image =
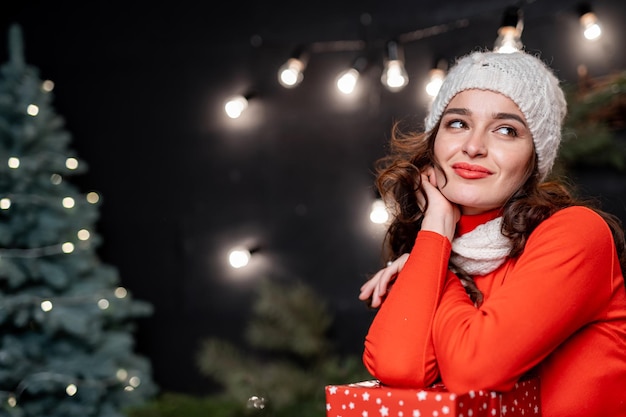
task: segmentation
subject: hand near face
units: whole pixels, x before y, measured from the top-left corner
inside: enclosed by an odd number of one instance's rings
[[[430,167],[422,175],[422,186],[428,200],[428,204],[422,224],[422,230],[431,230],[446,236],[452,240],[457,223],[460,217],[460,210],[458,206],[447,200],[439,190],[435,169]],[[372,276],[360,289],[359,300],[367,301],[371,308],[379,307],[393,282],[407,261],[409,254],[405,253]],[[423,209],[426,203],[423,193],[418,192],[418,202]]]
[[[430,167],[422,175],[422,184],[424,192],[428,199],[428,204],[422,222],[421,230],[427,230],[435,232],[447,237],[451,243],[454,236],[456,225],[460,217],[461,212],[459,206],[450,202],[441,192],[440,188],[444,183],[443,175],[437,173],[436,168]],[[424,203],[423,198],[418,195],[418,199],[423,206]],[[439,182],[443,183],[440,186]]]

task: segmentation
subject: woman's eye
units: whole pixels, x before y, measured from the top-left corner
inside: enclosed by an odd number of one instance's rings
[[[449,122],[448,121],[448,126],[452,128],[460,128],[464,127],[464,123],[462,121],[458,120],[453,120]]]
[[[516,129],[513,128],[508,126],[501,126],[503,127],[499,127],[496,131],[500,133],[508,136],[515,137],[517,136],[517,132]]]

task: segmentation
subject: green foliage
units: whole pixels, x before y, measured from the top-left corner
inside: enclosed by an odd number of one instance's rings
[[[140,407],[133,407],[126,410],[127,417],[246,417],[246,415],[256,415],[251,408],[242,413],[242,406],[230,399],[218,397],[201,398],[189,395],[176,393],[163,393],[159,398],[151,402]]]
[[[360,358],[355,356],[341,357],[336,354],[328,338],[333,319],[324,300],[309,287],[301,282],[283,284],[263,279],[258,285],[258,296],[252,308],[253,314],[245,330],[248,348],[240,348],[229,342],[218,338],[210,338],[203,341],[197,355],[197,360],[200,372],[219,383],[224,388],[219,394],[201,398],[186,398],[187,402],[183,405],[177,402],[179,408],[174,411],[173,398],[164,395],[147,408],[139,407],[131,410],[128,417],[159,417],[192,416],[196,410],[205,409],[205,415],[219,415],[212,413],[217,409],[226,417],[242,417],[250,414],[256,417],[324,417],[326,413],[324,386],[372,378],[365,369]]]
[[[38,70],[25,63],[20,27],[15,25],[10,28],[10,60],[0,67],[0,415],[23,417],[121,417],[124,408],[143,402],[157,393],[148,360],[133,352],[134,318],[151,315],[152,305],[132,298],[121,285],[116,268],[101,262],[96,252],[100,240],[95,230],[100,208],[67,179],[74,175],[86,172],[87,166],[69,147],[71,136],[64,128],[64,120],[53,111],[51,90],[39,77]]]
[[[601,81],[596,81],[583,89],[572,86],[566,88],[568,107],[568,113],[563,130],[563,139],[555,169],[557,173],[562,174],[575,169],[599,168],[620,171],[626,171],[626,139],[624,133],[626,114],[626,73],[621,73]]]
[[[258,355],[253,355],[219,339],[207,339],[202,345],[197,359],[201,372],[219,382],[233,398],[243,401],[254,395],[264,398],[276,408],[283,408],[309,398],[319,398],[322,403],[323,385],[358,376],[365,377],[364,369],[359,358],[338,358],[333,352],[331,344],[326,338],[333,321],[322,298],[309,287],[300,282],[281,284],[268,280],[262,280],[258,288],[258,297],[253,306],[253,315],[245,332],[250,348]]]
[[[246,338],[252,346],[269,350],[291,352],[306,358],[320,356],[327,352],[331,347],[325,337],[331,324],[332,319],[326,308],[325,302],[313,292],[311,288],[300,283],[294,285],[286,291],[270,281],[266,280],[260,283],[260,296],[258,300],[253,306],[253,316],[250,324],[247,329]]]

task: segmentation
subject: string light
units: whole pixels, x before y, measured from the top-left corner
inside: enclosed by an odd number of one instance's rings
[[[94,386],[92,387],[105,388],[119,386],[126,392],[132,392],[141,385],[141,378],[133,373],[132,376],[125,368],[118,368],[113,377],[105,379],[98,379],[80,378],[70,375],[60,373],[48,372],[41,372],[30,374],[18,383],[14,391],[0,391],[0,397],[4,397],[4,402],[11,408],[18,408],[20,397],[33,386],[40,386],[43,382],[50,386],[55,383],[61,384],[63,390],[68,397],[75,397],[81,386],[85,387]]]
[[[51,174],[51,182],[54,184],[60,184],[62,181],[61,173],[68,173],[72,174],[79,173],[84,167],[76,157],[67,157],[60,153],[47,151],[43,151],[32,155],[26,156],[11,155],[6,160],[6,164],[10,169],[15,170],[23,168],[35,171],[45,166],[47,168],[52,167],[60,172]]]
[[[292,55],[279,69],[278,76],[278,80],[281,85],[286,88],[293,88],[298,86],[304,79],[304,71],[306,67],[308,59],[308,53],[306,49],[300,45]]]
[[[506,8],[503,16],[502,23],[498,31],[498,36],[494,44],[493,51],[501,53],[510,53],[522,50],[523,46],[521,39],[523,28],[523,14],[521,9],[516,7],[511,6]]]
[[[372,204],[370,214],[370,222],[377,224],[382,224],[386,223],[389,219],[389,214],[383,200],[379,198],[375,200]]]
[[[383,72],[381,76],[381,82],[387,89],[393,92],[397,92],[403,89],[409,82],[409,78],[406,70],[404,66],[404,60],[401,47],[396,41],[389,41],[386,45],[386,54]]]
[[[75,170],[78,169],[79,163],[77,159],[73,157],[68,157],[66,160],[65,164],[67,168],[71,170]]]
[[[74,252],[76,245],[72,242],[67,241],[59,243],[45,246],[29,248],[0,248],[0,257],[9,258],[32,258],[43,257],[61,254],[69,254]],[[44,197],[39,195],[21,194],[14,194],[0,198],[0,210],[10,210],[14,203],[20,203],[24,202],[32,204],[45,204],[54,207],[58,202],[58,198],[50,197]],[[76,238],[84,243],[80,246],[83,250],[90,247],[83,244],[90,240],[91,234],[87,228],[81,228],[76,233]],[[61,206],[68,210],[73,209],[77,202],[75,198],[68,196],[61,199]],[[99,201],[99,197],[98,193],[92,191],[85,196],[84,201],[88,204],[95,204]]]
[[[31,121],[23,114],[17,120],[8,120],[9,140],[9,147],[14,153],[0,157],[0,172],[7,176],[8,185],[0,197],[0,206],[6,221],[0,258],[3,274],[3,290],[0,294],[0,314],[8,342],[0,350],[0,356],[8,376],[0,393],[0,409],[14,416],[47,411],[46,403],[62,413],[87,407],[101,407],[105,412],[119,404],[136,402],[139,390],[132,396],[122,392],[137,390],[143,378],[147,392],[152,390],[149,378],[143,376],[150,365],[123,351],[130,348],[131,335],[123,335],[124,326],[115,325],[114,320],[121,320],[122,325],[131,317],[143,315],[150,310],[150,305],[132,301],[123,287],[110,288],[117,278],[115,269],[103,268],[95,253],[75,253],[93,245],[93,235],[90,229],[97,216],[90,206],[101,200],[97,192],[91,192],[83,197],[74,187],[59,188],[65,174],[76,172],[86,167],[76,158],[55,151],[64,147],[67,138],[60,129],[53,112],[39,101],[42,92],[51,92],[55,83],[33,79],[36,73],[26,65],[21,54],[21,38],[15,38],[17,25],[11,31],[11,64],[8,81],[13,81],[16,87],[9,90],[10,100],[18,102],[18,111],[33,116]],[[42,143],[52,151],[39,149],[31,143],[39,134],[48,135],[51,140]],[[121,380],[118,363],[138,363]],[[35,97],[37,101],[24,108],[20,103],[20,96]],[[23,349],[40,344],[42,349]],[[55,259],[38,259],[55,254]],[[76,351],[68,356],[68,346]],[[24,190],[34,190],[34,194],[27,194]],[[94,370],[89,366],[98,360]],[[8,364],[16,362],[13,371]]]
[[[448,62],[443,59],[438,59],[436,65],[429,71],[429,75],[427,83],[425,86],[426,93],[431,97],[435,97],[439,91],[443,83],[448,67]]]
[[[238,95],[230,97],[226,102],[224,106],[224,109],[229,118],[235,119],[239,118],[248,107],[249,102],[252,98],[256,96],[256,93],[250,92],[244,95]]]
[[[242,113],[247,109],[248,105],[248,100],[244,96],[238,95],[240,96],[234,96],[228,99],[224,107],[226,114],[231,118],[235,119],[241,116]]]
[[[111,306],[111,300],[125,300],[128,296],[128,292],[126,288],[122,287],[118,287],[113,290],[100,290],[90,294],[66,296],[60,296],[43,298],[36,296],[25,296],[20,298],[19,301],[12,301],[5,298],[0,306],[0,310],[4,310],[4,314],[10,314],[26,306],[39,306],[40,310],[46,313],[51,312],[55,305],[61,306],[92,305],[98,306],[100,310],[105,310]]]
[[[34,104],[31,104],[27,106],[27,114],[29,114],[31,116],[36,116],[39,112],[39,108],[38,106]]]
[[[43,91],[47,93],[51,92],[54,88],[54,82],[50,80],[44,80],[41,85],[42,92]]]
[[[581,25],[583,29],[583,34],[586,39],[591,40],[595,40],[601,37],[602,31],[598,21],[597,17],[593,11],[588,3],[583,3],[579,5],[579,20]]]
[[[303,82],[305,70],[312,55],[321,53],[358,51],[360,55],[366,54],[368,66],[372,61],[372,52],[384,45],[383,69],[380,75],[380,81],[389,91],[397,92],[403,89],[409,82],[409,76],[406,70],[403,47],[407,44],[443,34],[455,30],[470,27],[470,20],[464,17],[449,22],[398,34],[380,46],[380,41],[347,40],[321,41],[299,46],[279,69],[279,84],[286,88],[294,88]],[[523,11],[521,7],[509,6],[504,11],[501,25],[498,29],[498,35],[492,49],[497,52],[508,53],[523,49],[522,34],[524,27]],[[336,88],[343,94],[353,94],[364,71],[353,63],[353,66],[340,73],[335,79]],[[581,22],[589,38],[596,38],[602,33],[596,17],[586,2],[578,8]],[[440,68],[435,67],[430,70],[426,78],[425,85],[429,96],[435,95],[444,76]],[[240,96],[231,103],[233,118],[239,117],[249,104]],[[362,18],[362,23],[369,25],[372,19],[365,13],[366,19]],[[359,58],[359,62],[363,62],[363,58]],[[533,2],[518,2],[518,4]]]
[[[367,65],[367,59],[364,57],[358,57],[350,68],[342,72],[337,78],[336,84],[339,91],[344,94],[348,95],[353,93],[356,86],[359,78],[361,74],[365,69]]]
[[[233,268],[238,269],[247,266],[249,262],[251,257],[251,253],[249,249],[239,247],[241,248],[235,248],[230,251],[228,257],[229,263]]]

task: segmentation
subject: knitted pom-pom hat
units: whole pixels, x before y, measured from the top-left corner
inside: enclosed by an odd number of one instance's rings
[[[535,149],[538,159],[538,168],[540,180],[544,180],[551,171],[559,149],[562,126],[567,110],[566,101],[558,80],[552,71],[541,59],[526,52],[500,53],[490,52],[474,52],[459,59],[446,76],[442,86],[432,103],[430,111],[425,120],[425,129],[428,133],[437,125],[446,107],[455,95],[467,89],[479,89],[488,90],[503,94],[515,102],[524,115],[533,139]]]

